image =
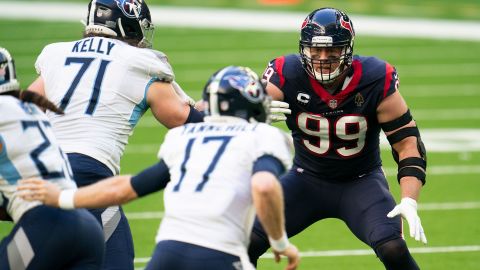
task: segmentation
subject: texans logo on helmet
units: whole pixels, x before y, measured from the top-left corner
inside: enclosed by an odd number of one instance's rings
[[[302,22],[301,29],[302,29],[306,27],[309,21],[309,19],[307,18]]]
[[[134,9],[137,9],[137,14],[140,14],[141,12],[141,6],[138,0],[116,0],[114,1],[118,4],[117,5],[124,15],[129,18],[136,18],[136,13],[135,15]]]
[[[346,29],[350,32],[353,37],[354,35],[353,29],[350,22],[351,21],[345,21],[343,17],[343,15],[340,19],[340,23],[342,27]]]

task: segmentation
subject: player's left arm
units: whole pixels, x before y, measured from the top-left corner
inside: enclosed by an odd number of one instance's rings
[[[65,209],[82,208],[99,208],[122,204],[154,192],[164,188],[169,181],[170,177],[168,168],[164,162],[160,162],[144,170],[135,176],[125,175],[111,177],[78,189],[61,190],[57,185],[50,181],[46,181],[41,179],[28,179],[19,181],[19,185],[17,189],[20,193],[20,197],[26,200],[33,201],[37,200],[49,206],[58,207]]]
[[[426,151],[420,136],[420,133],[412,117],[405,101],[399,92],[395,91],[394,93],[384,99],[377,108],[377,117],[392,147],[392,151],[394,158],[398,165],[398,171],[397,178],[401,187],[401,203],[394,208],[387,216],[392,217],[399,215],[403,216],[407,221],[410,227],[410,235],[418,241],[427,242],[420,219],[417,213],[417,201],[422,187],[425,183],[426,173]]]
[[[377,108],[377,114],[378,120],[382,127],[392,147],[393,156],[399,167],[399,172],[397,176],[399,182],[402,188],[402,197],[409,197],[414,199],[418,199],[421,188],[425,182],[426,172],[426,153],[425,148],[421,139],[419,130],[408,109],[406,102],[398,91],[384,99]]]

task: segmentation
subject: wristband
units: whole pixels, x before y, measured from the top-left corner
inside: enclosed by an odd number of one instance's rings
[[[283,234],[281,238],[277,240],[275,240],[269,237],[269,239],[270,245],[272,249],[278,252],[282,252],[286,250],[290,244],[288,240],[287,234],[284,231]]]
[[[66,189],[68,190],[63,190],[61,191],[59,196],[58,203],[59,207],[63,209],[73,209],[75,208],[74,203],[74,197],[76,190],[74,189]]]

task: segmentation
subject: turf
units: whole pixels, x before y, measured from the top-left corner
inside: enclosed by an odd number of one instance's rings
[[[421,116],[417,121],[421,128],[480,128],[480,43],[452,41],[435,41],[424,39],[401,39],[360,36],[356,39],[355,52],[364,55],[373,55],[387,60],[397,67],[401,82],[400,89],[415,115]],[[204,84],[212,72],[226,65],[248,65],[258,72],[262,72],[267,62],[276,56],[297,51],[298,34],[292,33],[275,33],[209,30],[157,27],[154,48],[163,51],[167,54],[176,73],[177,80],[195,99],[199,98]],[[34,62],[44,45],[57,41],[78,39],[82,30],[81,24],[23,21],[10,21],[0,20],[0,46],[7,47],[15,58],[22,87],[26,87],[35,77]],[[419,211],[430,243],[427,247],[480,245],[480,211],[478,207],[473,209],[453,210]],[[453,172],[429,175],[427,184],[422,193],[420,203],[463,202],[478,202],[480,197],[479,170],[460,174]],[[122,173],[135,173],[155,162],[158,146],[162,141],[166,128],[157,125],[148,112],[137,126],[122,161]],[[325,220],[314,225],[292,240],[303,251],[367,249],[365,245],[356,239],[341,222],[334,220]],[[445,270],[455,268],[465,270],[479,269],[480,255],[477,251],[427,254],[413,254],[423,269]],[[301,269],[384,269],[374,255],[364,256],[314,257],[303,257]],[[154,246],[154,236],[160,221],[156,219],[131,219],[137,260],[136,267],[145,266],[144,259],[149,257]],[[429,152],[429,167],[436,168],[465,165],[476,166],[480,163],[480,153],[459,149],[455,152],[447,153]],[[162,197],[160,193],[126,205],[126,213],[161,211],[163,207]],[[261,259],[260,269],[279,269],[271,259]],[[395,169],[390,153],[382,152],[386,168]],[[392,174],[389,179],[392,191],[398,199],[398,186]],[[0,237],[6,235],[12,226],[7,223],[0,223]],[[410,247],[419,247],[423,246],[407,238]],[[469,1],[459,1],[467,5]]]

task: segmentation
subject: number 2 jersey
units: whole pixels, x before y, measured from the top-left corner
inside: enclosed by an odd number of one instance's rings
[[[71,177],[70,168],[65,156],[62,153],[54,136],[47,118],[43,112],[34,104],[23,102],[14,97],[8,96],[0,96],[0,196],[0,201],[14,221],[18,222],[22,215],[30,209],[41,204],[37,201],[29,202],[19,198],[16,191],[17,181],[24,178],[36,177],[56,182],[61,188],[66,189],[77,188]]]
[[[341,91],[333,95],[326,91],[321,84],[307,74],[302,66],[299,54],[293,54],[277,58],[270,62],[262,77],[277,86],[284,93],[284,101],[290,103],[291,115],[287,115],[286,123],[292,133],[295,149],[294,165],[298,171],[319,176],[323,179],[335,181],[348,181],[363,175],[381,165],[379,142],[380,126],[377,119],[377,108],[382,100],[396,91],[398,87],[398,77],[394,68],[389,64],[377,58],[353,56],[352,71],[348,75]]]
[[[148,107],[146,99],[146,92],[150,85],[155,81],[173,82],[174,75],[171,67],[163,53],[149,49],[131,46],[121,40],[99,37],[89,37],[77,41],[56,43],[47,45],[37,59],[35,66],[45,83],[45,93],[47,98],[65,111],[65,116],[59,116],[52,113],[47,113],[62,148],[66,153],[80,153],[91,157],[105,164],[114,174],[118,174],[120,169],[120,159],[134,127]]]
[[[242,258],[247,258],[246,250],[255,214],[251,193],[251,178],[255,161],[265,155],[272,156],[279,160],[286,170],[290,168],[291,156],[286,134],[276,128],[263,123],[253,124],[239,118],[232,122],[220,122],[207,116],[204,123],[189,124],[172,129],[168,132],[160,149],[159,156],[169,168],[171,179],[164,191],[165,215],[156,238],[157,242],[164,240],[175,240],[194,244],[236,255]],[[219,119],[228,119],[232,117],[219,117]]]

